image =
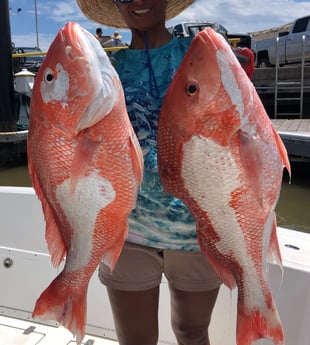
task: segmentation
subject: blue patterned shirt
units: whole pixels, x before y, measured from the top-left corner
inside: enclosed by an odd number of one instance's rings
[[[135,50],[125,49],[112,54],[116,61],[116,66],[125,94],[127,110],[132,124],[138,138],[144,154],[144,178],[138,197],[136,207],[132,212],[129,218],[129,232],[128,241],[135,243],[157,248],[183,250],[199,250],[197,239],[195,223],[189,210],[181,201],[165,194],[159,177],[157,163],[157,135],[158,119],[162,102],[171,81],[191,42],[191,38],[174,38],[167,44],[158,48],[149,49],[149,59],[145,50]],[[151,60],[151,68],[148,60]]]

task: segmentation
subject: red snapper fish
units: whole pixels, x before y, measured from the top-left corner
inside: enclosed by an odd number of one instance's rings
[[[64,268],[37,300],[32,317],[55,320],[70,330],[77,339],[77,343],[81,344],[85,331],[87,290],[89,281],[101,259],[113,270],[127,235],[127,217],[135,205],[138,189],[142,181],[143,169],[143,155],[127,114],[122,88],[119,78],[108,57],[94,36],[75,23],[68,23],[59,32],[50,47],[36,78],[31,99],[29,135],[28,140],[28,166],[34,188],[41,202],[46,222],[46,238],[52,262],[57,267],[66,256]]]
[[[184,201],[191,211],[195,220],[200,248],[226,286],[231,289],[238,287],[237,326],[237,345],[249,345],[261,338],[271,338],[276,345],[284,344],[284,334],[277,310],[265,276],[267,257],[282,264],[276,232],[275,208],[280,192],[284,164],[290,174],[290,166],[285,147],[267,115],[254,87],[237,60],[231,49],[222,36],[207,28],[195,37],[169,88],[163,104],[159,120],[158,135],[158,158],[159,172],[165,191]]]

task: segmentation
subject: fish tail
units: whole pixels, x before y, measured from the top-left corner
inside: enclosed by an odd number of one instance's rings
[[[282,277],[283,275],[283,270],[282,259],[278,240],[277,235],[277,223],[276,218],[274,215],[273,225],[270,237],[270,242],[269,247],[267,253],[267,261],[270,263],[274,263],[278,265],[282,272]]]
[[[282,325],[276,308],[273,302],[270,309],[261,310],[259,309],[252,309],[251,311],[245,310],[241,307],[238,308],[237,333],[237,345],[251,345],[257,340],[263,338],[268,338],[272,340],[275,345],[284,345],[284,335]]]
[[[86,301],[87,287],[80,286],[75,289],[71,286],[66,285],[61,278],[60,274],[43,292],[37,301],[32,316],[33,318],[37,318],[45,320],[52,320],[57,321],[69,330],[76,338],[77,345],[81,344],[85,334],[86,310]]]

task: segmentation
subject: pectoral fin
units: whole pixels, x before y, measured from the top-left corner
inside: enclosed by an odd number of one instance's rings
[[[250,137],[245,131],[239,130],[238,133],[240,144],[240,156],[241,162],[248,179],[250,185],[255,197],[259,204],[259,205],[263,206],[263,192],[261,188],[262,184],[262,175],[263,163],[261,158],[258,152],[260,152],[257,147],[255,138]]]

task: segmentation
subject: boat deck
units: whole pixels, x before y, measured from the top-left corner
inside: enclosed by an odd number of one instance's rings
[[[57,327],[49,325],[37,323],[32,320],[23,320],[16,318],[7,317],[0,315],[0,345],[72,345],[77,344],[70,332],[63,327]],[[119,345],[117,341],[88,334],[86,334],[82,344],[85,345]]]
[[[45,239],[45,222],[40,201],[31,187],[10,187],[0,186],[0,217],[1,221],[0,242],[0,303],[0,345],[72,345],[76,344],[70,332],[53,321],[43,324],[34,321],[31,317],[35,302],[45,288],[63,267],[57,269],[52,265]],[[283,261],[283,271],[273,264],[266,266],[266,275],[272,292],[275,298],[285,333],[285,345],[304,345],[309,344],[310,334],[310,234],[295,231],[278,227],[277,231],[279,242],[279,247]],[[111,308],[106,290],[98,278],[98,271],[92,277],[88,288],[87,301],[87,323],[86,330],[87,336],[83,341],[83,345],[118,345],[114,340],[116,336]],[[210,327],[210,344],[215,345],[236,345],[237,290],[230,291],[227,287],[222,285],[212,315]],[[160,289],[159,312],[159,345],[176,345],[176,341],[170,325],[170,294],[167,280],[163,277]],[[274,345],[271,341],[264,339],[254,344],[259,345]],[[19,210],[17,218],[15,210]]]

